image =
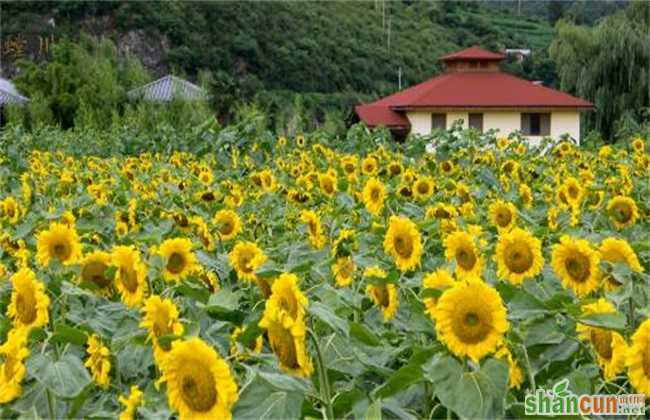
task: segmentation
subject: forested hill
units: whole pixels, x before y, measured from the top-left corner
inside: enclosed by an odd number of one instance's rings
[[[437,58],[442,54],[461,47],[480,45],[491,49],[512,48],[531,48],[543,58],[554,31],[545,18],[519,17],[497,8],[470,2],[375,2],[214,2],[105,2],[17,3],[3,4],[3,41],[26,41],[25,55],[41,59],[42,39],[54,33],[54,41],[65,35],[74,38],[82,31],[113,39],[121,50],[136,53],[153,73],[161,74],[170,70],[195,77],[200,70],[222,71],[258,90],[288,90],[302,92],[335,92],[348,91],[372,94],[385,93],[396,89],[400,67],[404,86],[422,81],[439,70]],[[12,53],[5,50],[5,70],[11,71]],[[553,79],[551,74],[534,74],[535,78]]]

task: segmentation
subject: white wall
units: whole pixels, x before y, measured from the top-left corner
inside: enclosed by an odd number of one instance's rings
[[[558,111],[551,114],[551,136],[556,139],[567,133],[576,140],[580,141],[580,114],[576,111]]]
[[[483,127],[484,131],[495,129],[499,130],[499,135],[506,136],[513,132],[521,129],[521,113],[510,111],[489,111],[483,113]],[[579,141],[580,135],[580,115],[578,111],[554,111],[551,113],[550,136],[556,139],[565,134],[568,134]],[[411,124],[411,133],[416,134],[426,135],[431,133],[431,115],[432,111],[419,111],[415,112],[407,112],[406,115]],[[459,111],[447,111],[447,128],[450,128],[452,123],[456,120],[463,119],[463,127],[468,128],[468,116],[469,112]],[[528,136],[528,140],[534,144],[538,143],[542,138],[541,136]]]
[[[431,111],[425,112],[407,112],[406,115],[411,125],[411,133],[416,134],[427,135],[431,133]]]

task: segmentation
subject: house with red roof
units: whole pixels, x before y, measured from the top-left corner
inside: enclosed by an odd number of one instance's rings
[[[370,127],[386,126],[399,138],[409,133],[426,135],[437,129],[448,129],[456,121],[460,120],[465,128],[473,128],[483,132],[492,129],[499,130],[499,135],[506,136],[515,131],[519,132],[534,144],[546,136],[557,138],[567,135],[579,141],[580,135],[580,112],[592,109],[594,105],[587,101],[533,82],[518,78],[502,71],[499,64],[506,56],[474,47],[440,57],[447,69],[444,73],[421,83],[370,103],[358,105],[355,110],[360,120]]]

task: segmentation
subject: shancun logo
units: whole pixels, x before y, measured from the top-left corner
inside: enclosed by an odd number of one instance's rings
[[[569,382],[567,378],[553,385],[552,390],[538,389],[533,393],[528,393],[525,398],[525,414],[543,416],[572,415],[645,415],[645,394],[605,395],[577,395],[568,389]]]

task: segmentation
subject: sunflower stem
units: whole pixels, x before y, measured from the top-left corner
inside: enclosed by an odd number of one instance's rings
[[[313,327],[308,330],[316,349],[316,359],[317,363],[319,380],[321,395],[321,399],[325,407],[325,418],[329,420],[334,420],[331,394],[329,380],[318,339],[313,331]]]
[[[522,343],[521,347],[523,351],[525,361],[526,365],[526,369],[528,373],[531,386],[533,393],[537,389],[534,376],[529,359],[527,351],[524,345]]]
[[[50,418],[52,419],[56,418],[54,414],[51,391],[48,389],[46,389],[46,393],[48,406],[48,413]]]

